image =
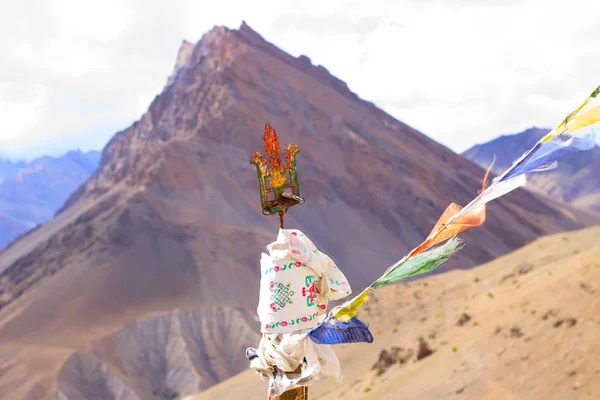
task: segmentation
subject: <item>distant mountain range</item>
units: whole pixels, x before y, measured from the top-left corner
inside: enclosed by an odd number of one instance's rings
[[[538,192],[557,200],[572,204],[581,208],[600,212],[600,147],[596,147],[590,150],[570,154],[559,162],[559,168],[531,175],[528,187]],[[504,135],[486,143],[477,145],[464,152],[463,155],[483,167],[488,168],[495,154],[497,159],[494,165],[494,172],[500,173],[510,166],[512,162],[530,148],[549,131],[549,129],[531,128],[520,133],[509,135]]]
[[[60,157],[45,156],[29,162],[20,161],[16,162],[0,159],[0,250],[6,246],[17,237],[38,225],[52,219],[55,213],[63,204],[71,193],[94,172],[99,163],[101,153],[97,151],[84,152],[80,151],[72,151]]]

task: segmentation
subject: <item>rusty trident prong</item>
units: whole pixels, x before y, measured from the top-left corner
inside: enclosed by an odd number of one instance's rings
[[[273,215],[278,214],[280,218],[280,227],[283,228],[283,216],[289,208],[297,204],[303,204],[304,200],[300,195],[296,166],[296,156],[299,151],[299,147],[294,144],[289,144],[284,151],[284,155],[286,163],[282,166],[280,154],[280,143],[276,132],[268,122],[265,127],[265,131],[263,139],[265,152],[268,158],[270,169],[267,166],[267,159],[259,152],[254,153],[250,161],[253,164],[257,167],[262,210],[263,215]]]

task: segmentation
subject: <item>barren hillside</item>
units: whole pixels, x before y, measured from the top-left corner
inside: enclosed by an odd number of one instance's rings
[[[322,381],[309,391],[311,398],[322,399],[525,399],[600,399],[600,226],[566,234],[558,234],[540,239],[521,249],[482,266],[466,271],[452,271],[411,282],[384,288],[378,292],[360,317],[369,324],[376,340],[373,344],[344,345],[336,347],[345,377],[342,382]],[[248,371],[186,400],[247,399],[265,399],[266,386],[253,371]],[[415,354],[419,337],[423,337],[434,353],[416,362]]]

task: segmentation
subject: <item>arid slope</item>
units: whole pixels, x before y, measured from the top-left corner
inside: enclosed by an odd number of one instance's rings
[[[453,271],[382,289],[359,316],[369,323],[376,339],[373,344],[346,345],[337,347],[344,376],[343,382],[327,381],[319,382],[309,393],[316,399],[436,399],[445,398],[468,399],[598,399],[600,395],[600,225],[580,231],[546,237],[494,261],[468,271]],[[190,399],[196,400],[237,399],[265,399],[266,385],[251,371],[247,371]],[[415,350],[419,337],[424,337],[434,353],[418,362],[412,358],[403,364],[395,364],[386,369],[372,368],[382,351],[397,347]],[[464,312],[471,318],[461,326],[457,324]]]

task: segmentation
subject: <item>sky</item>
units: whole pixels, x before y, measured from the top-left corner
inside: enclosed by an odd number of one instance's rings
[[[29,159],[44,154],[58,155],[70,149],[100,149],[116,133],[140,118],[156,95],[160,93],[172,71],[179,46],[184,39],[195,43],[216,24],[238,29],[243,19],[266,39],[294,56],[307,55],[315,65],[323,65],[363,98],[457,152],[500,135],[514,133],[533,126],[552,127],[600,84],[600,0],[400,0],[396,1],[284,0],[227,1],[171,0],[22,0],[3,3],[0,15],[0,156]]]

